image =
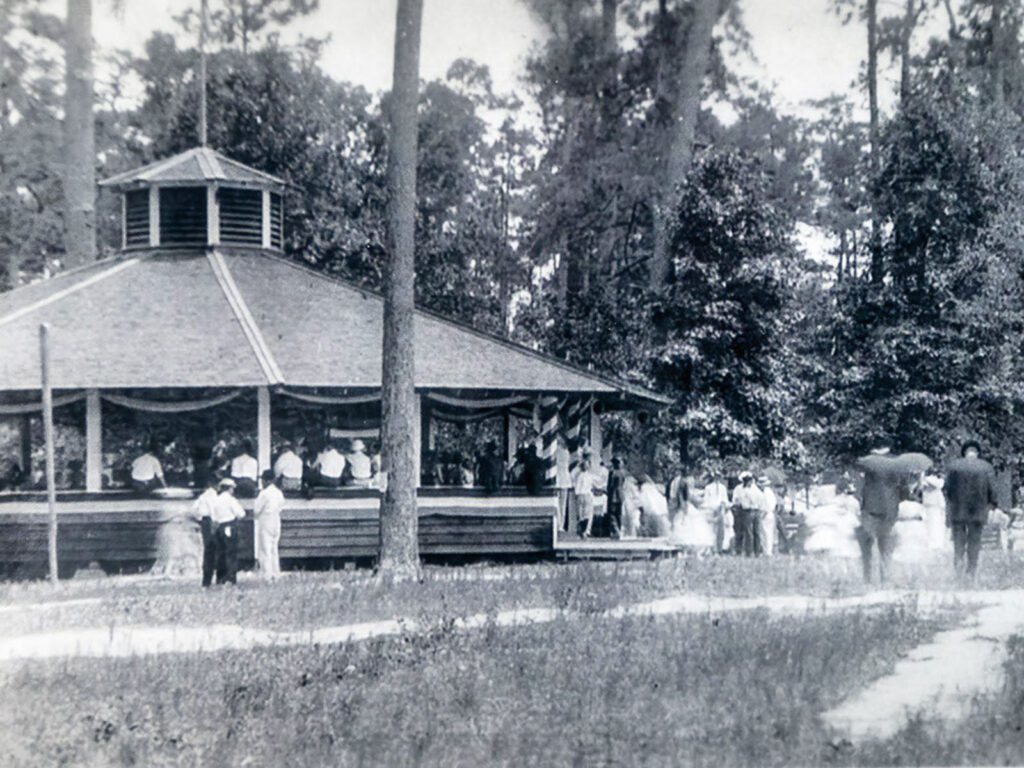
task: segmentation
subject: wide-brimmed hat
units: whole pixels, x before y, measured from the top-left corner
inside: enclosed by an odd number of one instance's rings
[[[233,489],[237,486],[234,480],[230,478],[225,478],[221,479],[218,485],[220,489]]]
[[[354,439],[351,443],[351,448],[353,452],[365,451],[365,445],[361,439]]]
[[[744,482],[747,480],[753,480],[753,474],[748,471],[743,471],[739,473],[738,479],[742,482]]]

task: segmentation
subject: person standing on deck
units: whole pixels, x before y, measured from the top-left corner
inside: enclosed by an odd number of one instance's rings
[[[943,487],[946,499],[947,526],[951,528],[954,547],[954,566],[958,578],[966,577],[973,581],[976,572],[983,529],[988,521],[990,510],[998,505],[994,469],[991,464],[979,457],[980,445],[974,441],[967,441],[962,445],[961,458],[949,463]]]
[[[716,551],[720,553],[726,552],[732,547],[735,534],[733,516],[730,510],[729,492],[718,471],[712,470],[705,477],[705,483],[699,507],[708,514],[715,528],[716,540]]]
[[[246,439],[242,443],[240,452],[232,461],[230,467],[230,475],[236,484],[236,495],[241,498],[252,498],[256,496],[257,490],[257,482],[259,470],[257,460],[253,457],[254,447],[251,440]]]
[[[202,557],[202,586],[207,587],[211,585],[216,563],[217,552],[214,526],[212,522],[213,505],[217,498],[217,479],[212,475],[207,475],[206,482],[206,488],[193,505],[191,516],[200,526],[203,550]]]
[[[236,584],[238,559],[238,536],[237,521],[245,517],[245,511],[234,496],[235,482],[228,477],[220,481],[218,495],[211,505],[211,518],[214,530],[217,584],[228,582]]]
[[[142,494],[146,494],[158,487],[166,487],[162,466],[156,455],[160,449],[156,441],[150,441],[148,451],[134,460],[131,469],[131,480],[133,491]]]
[[[607,516],[609,532],[609,536],[613,538],[621,538],[623,515],[623,506],[625,498],[625,486],[627,474],[623,467],[623,459],[619,456],[613,456],[612,461],[612,468],[609,473],[606,487],[607,499]]]
[[[595,478],[590,469],[590,463],[585,458],[580,464],[574,480],[574,492],[578,515],[577,532],[583,538],[590,538],[593,532]]]
[[[294,451],[291,442],[285,442],[282,446],[282,450],[273,467],[273,474],[279,481],[281,490],[292,491],[301,491],[304,466],[302,460]]]
[[[285,502],[283,494],[275,483],[275,476],[273,470],[265,470],[262,476],[263,488],[256,499],[254,507],[254,517],[257,524],[257,560],[262,578],[272,580],[280,576],[280,565],[278,548],[281,531],[281,515]]]
[[[571,519],[573,481],[570,468],[570,454],[565,437],[559,433],[556,440],[556,448],[554,456],[556,473],[555,484],[558,496],[559,523],[561,528],[566,531],[570,531]]]

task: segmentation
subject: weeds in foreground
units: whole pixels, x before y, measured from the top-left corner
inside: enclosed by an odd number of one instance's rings
[[[75,660],[27,665],[8,679],[0,715],[0,762],[12,765],[423,765],[754,765],[856,762],[859,755],[837,751],[816,716],[871,679],[890,670],[898,654],[932,636],[942,621],[918,616],[911,606],[782,619],[762,610],[717,618],[563,619],[541,626],[459,632],[452,620],[440,620],[432,631],[346,645],[103,661]],[[590,600],[572,595],[572,584],[566,602]]]

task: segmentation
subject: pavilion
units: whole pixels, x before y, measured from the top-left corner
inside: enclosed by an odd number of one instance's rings
[[[222,403],[254,389],[258,406],[253,418],[261,467],[270,465],[273,405],[279,398],[341,406],[378,401],[381,376],[382,301],[380,296],[286,259],[282,253],[282,180],[241,165],[208,148],[198,148],[102,182],[123,194],[123,249],[120,255],[0,295],[0,329],[5,341],[0,366],[0,416],[38,408],[40,373],[38,326],[45,322],[51,327],[51,379],[58,405],[85,399],[86,490],[99,491],[102,472],[102,422],[104,401],[144,410],[196,409]],[[563,424],[573,404],[586,406],[579,417],[593,424],[591,440],[599,442],[598,409],[658,407],[667,401],[660,395],[563,362],[420,309],[415,317],[415,378],[422,423],[432,410],[436,417],[521,413],[544,401],[562,405]],[[169,390],[216,391],[206,399],[168,402],[160,394]]]

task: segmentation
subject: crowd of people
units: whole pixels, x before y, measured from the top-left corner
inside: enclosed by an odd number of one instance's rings
[[[343,442],[326,440],[317,452],[302,446],[298,449],[291,441],[281,442],[272,466],[267,468],[287,492],[314,488],[363,487],[372,487],[380,475],[380,456],[368,456],[366,446],[360,438]],[[197,487],[204,487],[210,478],[230,478],[235,484],[235,494],[241,498],[253,498],[257,495],[261,471],[252,441],[243,438],[233,450],[223,441],[216,444],[207,460],[195,465],[195,483]],[[167,485],[159,456],[160,445],[152,441],[147,451],[134,459],[131,465],[131,488],[144,495]]]

